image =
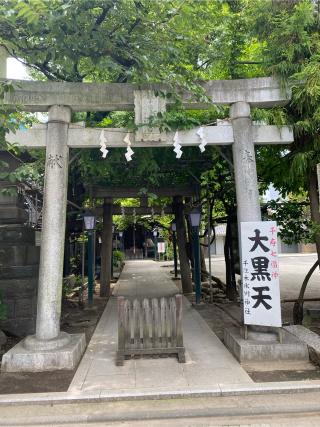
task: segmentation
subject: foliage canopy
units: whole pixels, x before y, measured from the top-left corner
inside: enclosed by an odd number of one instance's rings
[[[285,108],[253,111],[254,118],[273,124],[291,123],[294,127],[295,141],[290,147],[260,147],[257,151],[259,180],[263,190],[271,183],[283,194],[309,192],[316,163],[320,162],[320,35],[319,1],[305,0],[284,0],[280,2],[269,0],[215,0],[172,0],[164,1],[140,0],[4,0],[0,9],[0,43],[11,55],[30,65],[36,78],[71,81],[136,82],[165,82],[173,87],[182,86],[202,95],[196,81],[203,79],[258,77],[264,75],[277,75],[284,82],[289,82],[293,87],[293,101]],[[138,186],[176,184],[185,178],[186,169],[198,178],[202,177],[204,187],[216,201],[219,213],[228,210],[227,206],[220,207],[223,199],[231,210],[234,205],[234,191],[232,184],[232,157],[226,149],[208,149],[202,163],[193,161],[201,155],[194,150],[186,151],[179,167],[171,152],[155,149],[136,152],[136,160],[124,168],[123,154],[115,149],[106,163],[99,160],[96,152],[84,151],[71,169],[71,186],[76,186],[79,180],[108,184],[117,180],[125,172],[127,180]],[[172,129],[211,123],[228,115],[228,110],[214,110],[202,113],[182,111],[178,106],[165,117],[166,125]],[[88,114],[84,118],[89,126],[125,126],[133,120],[127,113],[106,112],[102,114]],[[230,184],[217,183],[220,177]],[[204,168],[210,170],[203,175]]]

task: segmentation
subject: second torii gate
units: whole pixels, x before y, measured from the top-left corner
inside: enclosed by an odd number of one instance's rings
[[[96,84],[14,81],[15,92],[6,94],[4,102],[8,105],[21,105],[25,111],[37,112],[48,111],[48,124],[42,126],[8,135],[8,141],[17,143],[28,148],[46,147],[46,159],[43,214],[43,227],[41,245],[36,335],[28,337],[3,356],[2,369],[6,371],[21,371],[71,369],[76,365],[84,348],[84,337],[69,335],[60,331],[61,298],[67,191],[69,148],[93,148],[99,146],[99,135],[102,129],[86,129],[70,123],[72,111],[94,111],[135,110],[136,124],[145,124],[150,116],[166,109],[166,99],[155,95],[158,85],[145,87],[128,84]],[[290,98],[290,93],[283,91],[273,77],[225,81],[210,81],[202,84],[206,94],[213,104],[230,105],[230,126],[209,126],[205,128],[206,139],[209,145],[218,144],[232,144],[237,200],[238,222],[261,220],[254,145],[259,144],[285,144],[293,141],[292,131],[288,127],[260,126],[252,124],[250,114],[251,106],[264,108],[286,104]],[[167,147],[173,144],[173,133],[160,133],[158,129],[149,129],[146,125],[130,135],[132,147]],[[104,129],[109,147],[124,147],[123,139],[127,133],[127,129]],[[198,145],[200,141],[195,129],[179,132],[182,146]],[[182,98],[186,108],[208,108],[208,104],[193,101],[189,93],[183,93]]]
[[[92,199],[104,199],[103,206],[97,207],[92,210],[95,215],[103,218],[102,238],[101,259],[100,296],[109,296],[112,276],[111,273],[111,265],[110,260],[112,256],[112,235],[113,215],[119,215],[123,214],[132,215],[153,215],[174,214],[172,204],[162,207],[156,206],[152,207],[148,206],[148,197],[140,194],[139,188],[133,187],[112,187],[106,188],[102,186],[94,186],[90,185],[87,189]],[[190,197],[194,197],[199,195],[200,190],[199,186],[174,186],[162,188],[149,188],[148,193],[154,194],[158,197],[166,197],[173,198],[177,196]],[[113,199],[120,199],[122,198],[140,198],[140,206],[134,207],[123,207],[113,203]],[[180,249],[179,255],[186,258],[186,253],[182,255]]]

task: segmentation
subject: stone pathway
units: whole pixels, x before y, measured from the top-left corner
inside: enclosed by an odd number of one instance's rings
[[[126,360],[123,367],[115,366],[115,359],[117,347],[117,296],[157,297],[173,295],[179,291],[169,276],[169,269],[164,266],[168,263],[157,263],[145,259],[144,261],[127,261],[124,269],[112,296],[109,301],[70,386],[68,391],[101,391],[107,394],[118,393],[149,393],[174,392],[219,389],[222,384],[245,384],[249,385],[253,383],[249,376],[211,330],[206,323],[185,298],[183,302],[183,322],[184,342],[186,349],[186,364],[180,364],[174,357],[156,358],[145,358]]]

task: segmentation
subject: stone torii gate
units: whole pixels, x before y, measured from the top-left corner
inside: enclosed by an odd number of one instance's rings
[[[93,148],[99,146],[99,135],[102,129],[86,129],[70,123],[72,111],[98,111],[135,110],[136,124],[145,124],[149,116],[164,110],[171,100],[156,96],[159,85],[137,86],[130,84],[98,84],[47,82],[13,81],[15,89],[14,93],[7,93],[4,102],[8,105],[21,105],[24,111],[35,112],[48,111],[48,124],[42,126],[8,135],[8,141],[17,143],[28,148],[46,147],[46,157],[42,237],[39,279],[36,334],[28,337],[7,353],[3,358],[2,369],[6,371],[20,371],[70,369],[77,364],[85,345],[84,336],[75,336],[60,332],[62,274],[65,228],[69,152],[69,148]],[[207,96],[213,104],[230,105],[230,126],[205,126],[206,139],[209,145],[220,144],[232,144],[237,200],[238,222],[261,221],[254,144],[284,144],[294,141],[290,128],[284,127],[253,125],[250,115],[251,107],[260,107],[265,108],[286,104],[290,98],[290,93],[282,91],[277,81],[273,77],[225,81],[210,81],[202,84]],[[167,147],[173,144],[173,133],[160,133],[158,129],[149,129],[146,125],[130,135],[132,147]],[[127,129],[105,129],[108,147],[125,147],[123,140],[127,133]],[[195,130],[179,131],[182,146],[198,145],[200,141]],[[182,97],[185,108],[200,109],[208,108],[208,104],[193,101],[189,93],[183,93]]]

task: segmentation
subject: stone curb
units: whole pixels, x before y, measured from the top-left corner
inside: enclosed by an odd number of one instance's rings
[[[65,426],[70,425],[74,426],[85,425],[106,425],[110,426],[118,423],[129,425],[128,423],[147,422],[152,425],[153,420],[161,421],[166,426],[169,420],[173,421],[181,418],[188,419],[197,419],[207,417],[212,419],[216,419],[228,417],[239,422],[239,417],[244,417],[248,418],[257,417],[261,420],[261,416],[270,418],[275,416],[280,417],[284,415],[290,416],[290,420],[297,415],[299,417],[304,414],[309,417],[313,415],[318,415],[319,411],[319,407],[317,402],[307,406],[299,405],[288,407],[283,407],[283,405],[275,405],[271,407],[262,405],[251,407],[235,405],[227,408],[223,406],[216,408],[176,408],[167,410],[145,409],[127,413],[114,413],[106,411],[103,413],[81,413],[46,415],[11,418],[6,418],[6,427],[12,426],[16,427],[25,426],[54,426],[61,425]],[[254,426],[271,426],[271,424],[256,424],[255,422]],[[241,426],[231,421],[233,426]],[[218,424],[222,427],[222,423]],[[226,424],[222,421],[224,426]]]
[[[265,383],[257,383],[252,386],[245,384],[217,384],[217,388],[179,391],[165,391],[156,393],[152,392],[132,392],[114,393],[107,390],[103,390],[96,392],[63,392],[43,393],[21,394],[0,395],[0,406],[17,405],[33,405],[58,404],[81,403],[116,401],[143,400],[158,400],[188,398],[216,397],[255,395],[278,394],[292,394],[312,392],[320,392],[320,381],[314,381],[313,383],[309,382],[303,382],[299,384],[295,382]]]

